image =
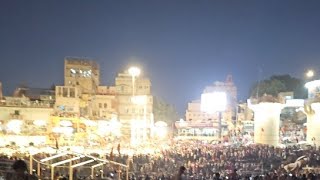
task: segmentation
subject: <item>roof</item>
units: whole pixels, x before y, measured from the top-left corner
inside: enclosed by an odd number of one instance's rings
[[[14,94],[14,96],[18,96],[18,97],[22,96],[22,95],[27,97],[31,99],[32,100],[36,99],[40,99],[40,96],[50,95],[54,95],[55,93],[55,91],[51,89],[39,88],[20,88],[16,89],[16,90]]]

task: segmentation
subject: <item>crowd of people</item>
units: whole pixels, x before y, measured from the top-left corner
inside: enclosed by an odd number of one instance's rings
[[[288,164],[293,163],[300,157],[305,156],[308,160],[304,166],[312,167],[316,167],[320,166],[320,151],[314,147],[310,146],[306,149],[302,149],[298,146],[294,146],[286,148],[279,148],[270,146],[260,145],[238,146],[240,147],[207,144],[199,141],[198,142],[194,142],[184,141],[186,142],[173,143],[170,149],[162,151],[161,153],[154,155],[137,155],[133,157],[132,170],[138,176],[142,176],[148,174],[152,174],[157,177],[168,177],[166,179],[171,179],[176,173],[180,166],[186,167],[185,176],[191,179],[212,179],[219,174],[220,177],[226,178],[235,173],[240,177],[248,177],[263,176],[267,177],[271,176],[290,175],[306,175],[310,173],[315,174],[320,173],[315,168],[311,171],[303,171],[300,167],[300,171],[290,172],[285,171],[284,166]]]
[[[284,148],[262,145],[253,144],[246,146],[238,146],[219,144],[206,143],[201,141],[174,141],[169,144],[169,148],[160,149],[161,145],[157,144],[158,151],[155,153],[137,153],[129,155],[121,152],[115,154],[107,152],[105,158],[124,164],[129,164],[129,179],[135,180],[136,179],[155,179],[168,180],[177,178],[178,175],[180,179],[190,179],[199,180],[206,179],[210,180],[219,179],[320,179],[320,172],[318,167],[320,167],[320,150],[312,146],[307,146],[303,148],[296,146],[292,146]],[[93,178],[97,179],[101,178],[118,179],[120,174],[120,179],[125,179],[126,174],[123,168],[119,174],[119,168],[115,165],[105,165],[102,169],[96,169],[95,177],[90,177],[90,171],[82,169],[77,173],[74,174],[74,179],[86,179]],[[61,170],[54,177],[58,179],[68,179],[68,169]],[[50,179],[50,170],[42,169],[42,179]],[[41,153],[34,158],[44,158],[49,156],[49,154]],[[295,162],[301,157],[306,160],[296,165]],[[27,162],[29,156],[25,155],[19,157]],[[4,162],[5,156],[1,156],[1,162]],[[20,163],[21,169],[28,170]],[[98,157],[101,155],[95,154],[91,154]],[[61,157],[60,160],[62,160],[67,157]],[[11,158],[12,162],[17,159]],[[285,167],[289,164],[293,165]],[[32,167],[36,170],[38,168]]]

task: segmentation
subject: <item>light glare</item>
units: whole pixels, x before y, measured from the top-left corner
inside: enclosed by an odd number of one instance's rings
[[[214,92],[212,93],[203,93],[201,96],[201,111],[212,114],[216,112],[223,111],[225,110],[227,103],[226,93],[224,92]]]
[[[128,71],[130,75],[135,77],[140,75],[141,71],[138,67],[130,67]]]
[[[306,74],[307,77],[310,78],[314,76],[314,71],[312,70],[308,70],[308,72]]]
[[[135,96],[131,98],[132,103],[138,105],[143,105],[147,104],[147,96],[146,95],[142,95],[140,96]]]

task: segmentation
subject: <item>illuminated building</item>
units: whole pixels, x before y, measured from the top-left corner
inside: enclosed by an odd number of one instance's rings
[[[113,87],[104,86],[100,86],[99,85],[98,90],[96,95],[92,96],[90,104],[89,112],[89,116],[91,117],[95,117],[94,119],[100,118],[107,119],[117,118],[117,112],[118,104],[115,93],[115,88]]]
[[[130,75],[128,71],[118,74],[115,80],[116,96],[118,104],[118,117],[122,125],[122,131],[126,137],[130,137],[131,128],[131,123],[136,120],[139,121],[143,120],[145,118],[148,120],[147,125],[150,132],[147,134],[151,133],[150,125],[153,124],[153,97],[151,94],[151,83],[149,79],[145,77],[141,76],[135,78],[134,85],[133,84],[132,76]],[[132,101],[133,92],[135,96],[146,96],[146,102],[142,104],[134,104]],[[139,122],[135,123],[139,125]]]
[[[227,102],[225,110],[223,114],[223,118],[228,124],[231,127],[236,119],[236,115],[237,97],[237,88],[234,83],[231,75],[228,75],[225,82],[216,82],[212,85],[211,86],[207,86],[204,90],[203,93],[222,92],[226,93]]]
[[[54,91],[50,89],[29,88],[23,87],[25,88],[17,88],[15,91],[14,96],[4,96],[1,101],[0,108],[0,134],[5,136],[1,136],[1,143],[9,144],[14,143],[18,145],[29,145],[29,143],[40,144],[46,143],[46,139],[48,128],[48,122],[50,122],[50,116],[53,111],[54,95]]]
[[[177,126],[179,136],[200,136],[201,138],[205,136],[216,136],[219,128],[219,113],[210,113],[206,112],[201,109],[201,100],[195,100],[187,104],[188,105],[185,116],[185,121],[176,122],[176,128]],[[226,104],[225,111],[221,112],[222,124],[222,129],[226,130],[227,127],[231,128],[236,119],[237,94],[237,89],[234,83],[233,84],[232,76],[228,75],[225,82],[215,82],[213,85],[205,87],[203,94],[219,92],[222,92],[226,94]]]
[[[54,127],[59,128],[61,127],[60,122],[70,122],[73,129],[73,134],[77,139],[81,139],[88,130],[97,131],[98,129],[91,126],[91,125],[103,122],[105,124],[113,119],[117,119],[117,105],[115,88],[107,86],[100,86],[100,72],[99,65],[95,62],[86,58],[69,57],[65,58],[64,73],[64,86],[56,86],[56,95],[55,112],[52,117],[55,120]],[[88,125],[88,121],[90,125],[90,127]]]
[[[151,131],[153,126],[153,98],[151,94],[151,83],[149,79],[141,76],[136,78],[134,89],[137,97],[141,96],[146,97],[143,103],[133,104],[131,100],[133,87],[131,75],[126,71],[123,73],[119,73],[115,80],[115,86],[104,86],[100,85],[100,72],[99,65],[95,62],[86,58],[66,57],[64,64],[64,84],[56,86],[49,90],[33,88],[21,87],[16,89],[13,97],[6,96],[2,96],[2,88],[0,82],[0,129],[2,134],[11,135],[27,135],[40,134],[47,138],[51,144],[58,140],[60,145],[69,145],[76,142],[85,145],[95,140],[88,140],[93,135],[99,135],[101,141],[97,143],[106,142],[102,139],[111,138],[109,135],[116,137],[125,137],[129,142],[130,138],[131,123],[137,120],[143,122],[146,128],[138,127],[143,129],[145,134],[151,135]],[[10,131],[11,127],[20,127],[15,131]],[[34,129],[37,131],[30,131]]]
[[[96,93],[97,90],[100,83],[100,72],[99,65],[94,61],[90,60],[86,58],[71,57],[67,57],[65,58],[64,71],[64,85],[67,86],[79,87],[80,88],[82,93],[87,94],[92,94]]]

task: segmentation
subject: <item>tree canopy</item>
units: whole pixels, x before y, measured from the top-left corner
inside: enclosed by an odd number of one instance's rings
[[[269,78],[259,82],[255,83],[250,93],[250,97],[260,97],[264,95],[264,94],[271,95],[275,97],[281,92],[294,92],[294,98],[306,98],[307,96],[307,91],[304,87],[304,81],[300,79],[289,76],[291,75],[285,74],[287,75],[274,75]]]
[[[175,108],[159,98],[155,97],[154,96],[153,109],[155,123],[157,121],[162,121],[166,122],[169,126],[173,123],[178,120],[178,114]]]

